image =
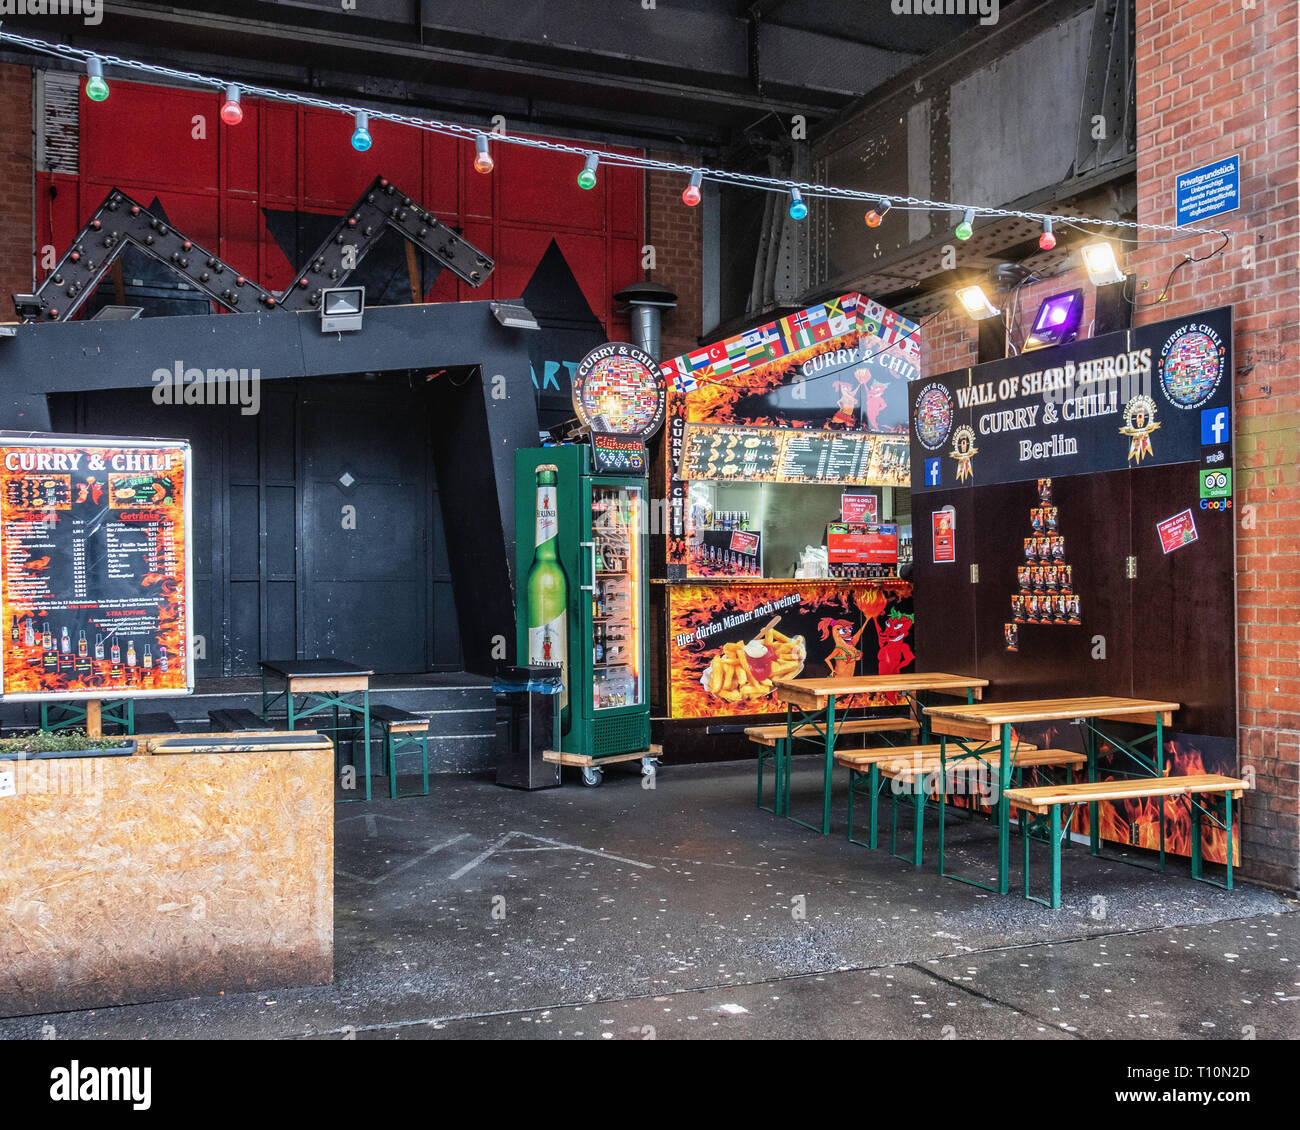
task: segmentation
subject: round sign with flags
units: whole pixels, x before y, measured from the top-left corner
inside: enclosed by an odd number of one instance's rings
[[[629,343],[611,342],[593,349],[579,362],[572,384],[574,409],[582,423],[595,432],[640,436],[647,439],[658,430],[664,419],[665,378],[657,362],[648,354]]]

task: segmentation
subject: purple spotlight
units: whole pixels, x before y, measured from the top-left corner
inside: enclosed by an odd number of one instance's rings
[[[1025,350],[1037,349],[1066,343],[1076,338],[1081,324],[1083,311],[1083,295],[1082,288],[1048,297],[1041,303],[1030,334],[1024,345]]]

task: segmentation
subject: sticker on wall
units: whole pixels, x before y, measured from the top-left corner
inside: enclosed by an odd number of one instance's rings
[[[1179,327],[1164,343],[1157,364],[1159,386],[1171,403],[1177,408],[1189,410],[1204,404],[1213,396],[1221,381],[1225,371],[1226,348],[1220,336],[1212,327],[1199,323],[1191,323]]]
[[[1142,457],[1153,454],[1150,436],[1162,426],[1156,419],[1156,404],[1150,396],[1138,395],[1127,402],[1123,414],[1124,426],[1119,429],[1119,433],[1130,438],[1128,461],[1136,461],[1140,464]]]
[[[973,471],[971,466],[973,458],[978,453],[978,449],[975,445],[975,431],[967,425],[962,425],[953,431],[953,449],[949,453],[949,457],[957,461],[956,479],[959,483],[973,477]]]
[[[937,450],[945,445],[951,432],[953,421],[953,401],[951,392],[942,384],[934,383],[921,390],[915,405],[915,428],[918,440],[928,450]]]
[[[1198,535],[1191,510],[1187,509],[1180,513],[1158,523],[1157,528],[1164,553],[1166,554],[1198,540]]]
[[[947,563],[955,563],[956,558],[955,545],[955,509],[951,506],[947,506],[932,513],[932,559],[934,564]]]

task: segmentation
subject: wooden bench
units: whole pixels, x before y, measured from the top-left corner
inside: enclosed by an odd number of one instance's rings
[[[1152,797],[1190,797],[1192,819],[1192,878],[1232,889],[1232,801],[1252,786],[1243,780],[1215,774],[1191,775],[1129,779],[1012,789],[1007,791],[1004,799],[1018,810],[1025,854],[1024,871],[1024,897],[1056,909],[1060,907],[1061,808],[1068,805],[1071,811],[1078,805]],[[1222,884],[1202,877],[1201,817],[1203,813],[1226,832],[1226,881]],[[1046,838],[1051,848],[1051,900],[1040,899],[1029,893],[1029,843],[1031,838]],[[1224,798],[1224,816],[1222,821],[1194,798],[1201,794],[1221,794]],[[1047,818],[1037,827],[1029,827],[1030,813]],[[1160,866],[1163,871],[1164,859],[1162,847]]]
[[[788,784],[790,750],[786,749],[788,732],[786,723],[748,726],[743,731],[749,740],[758,744],[757,803],[758,808],[784,815],[785,805],[785,789]],[[909,717],[888,716],[847,720],[836,725],[836,736],[881,733],[913,733],[919,730],[919,722]],[[762,804],[764,762],[770,758],[774,760],[774,805],[770,809]]]
[[[429,718],[393,706],[382,704],[371,704],[369,708],[370,723],[379,725],[382,733],[390,787],[390,798],[394,799],[429,794],[429,772],[427,744],[429,733]],[[422,766],[422,792],[399,794],[397,782],[397,756],[409,746],[418,746],[421,752]],[[352,709],[353,724],[360,724],[362,717],[361,710]]]
[[[249,709],[215,709],[208,712],[212,729],[219,732],[250,732],[266,730],[269,725],[261,716]]]
[[[922,864],[924,808],[930,792],[935,787],[947,787],[947,778],[998,775],[1001,767],[1000,752],[977,758],[971,757],[941,761],[938,755],[918,753],[910,759],[883,761],[879,764],[880,775],[894,783],[891,792],[891,854],[901,858],[897,853],[898,795],[905,792],[911,796],[914,808],[914,830],[911,860],[917,868]],[[1065,768],[1072,782],[1074,769],[1087,767],[1088,759],[1084,753],[1066,750],[1043,749],[1023,744],[1015,748],[1011,768],[1018,779],[1024,771],[1046,768]],[[991,804],[996,802],[996,791],[987,798]],[[941,782],[937,779],[942,775],[946,778]]]
[[[158,713],[134,714],[134,727],[135,733],[149,735],[179,732],[179,726],[175,720],[169,713],[157,712]]]

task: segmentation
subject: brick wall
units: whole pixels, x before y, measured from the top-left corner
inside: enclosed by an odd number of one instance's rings
[[[655,268],[647,273],[649,278],[676,291],[679,303],[674,310],[665,312],[662,325],[661,357],[672,357],[696,348],[702,329],[702,209],[708,205],[687,207],[680,196],[690,179],[683,174],[652,172],[646,174],[646,219],[647,241],[655,250]],[[652,154],[667,160],[683,160],[680,155]]]
[[[1239,736],[1242,768],[1253,769],[1259,790],[1244,801],[1242,866],[1247,874],[1288,887],[1300,885],[1300,489],[1297,484],[1297,436],[1300,429],[1300,267],[1295,256],[1300,229],[1300,139],[1296,59],[1300,41],[1300,4],[1285,0],[1137,0],[1137,90],[1139,220],[1174,224],[1173,177],[1234,153],[1241,153],[1241,208],[1214,221],[1234,236],[1224,255],[1180,269],[1167,304],[1138,312],[1139,322],[1171,317],[1227,302],[1235,305],[1236,411],[1236,490],[1238,549]],[[1200,256],[1211,248],[1203,241],[1139,248],[1131,260],[1142,278],[1160,286],[1185,252]]]
[[[0,183],[0,321],[16,321],[10,296],[14,292],[29,292],[32,288],[32,249],[33,229],[32,192],[33,164],[32,105],[32,71],[28,67],[0,63],[0,170],[4,171]]]
[[[1242,815],[1242,868],[1246,875],[1289,888],[1300,886],[1300,475],[1300,259],[1300,97],[1296,61],[1300,45],[1300,3],[1277,0],[1137,0],[1138,220],[1173,225],[1176,221],[1172,190],[1175,176],[1239,152],[1242,166],[1241,208],[1207,223],[1233,234],[1225,254],[1179,269],[1164,301],[1158,301],[1172,269],[1187,255],[1206,256],[1217,246],[1213,238],[1122,248],[1121,264],[1137,274],[1135,325],[1233,303],[1236,370],[1235,475],[1238,545],[1238,708],[1240,765],[1257,780]],[[931,376],[976,363],[975,324],[960,311],[945,311],[924,330],[923,371]],[[1084,333],[1092,317],[1093,290],[1082,275],[1068,274],[1021,290],[1021,338],[1043,296],[1083,284],[1088,301]]]

